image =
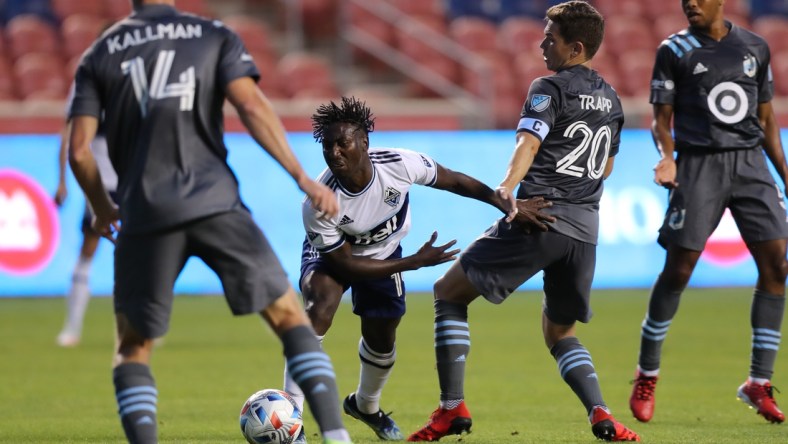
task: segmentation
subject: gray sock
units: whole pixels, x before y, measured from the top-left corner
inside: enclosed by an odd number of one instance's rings
[[[781,338],[780,330],[784,312],[785,300],[783,296],[769,294],[755,289],[751,310],[751,325],[753,330],[751,359],[750,376],[756,378],[771,379]]]
[[[434,329],[435,333],[434,340],[435,353],[441,393],[440,397],[441,401],[454,401],[464,399],[464,385],[465,365],[470,349],[470,338],[467,317],[467,305],[452,303],[440,300],[435,300],[434,305],[435,314]]]
[[[672,320],[678,309],[682,291],[672,291],[662,284],[659,277],[652,290],[647,314],[642,324],[640,353],[638,362],[641,369],[653,371],[660,368],[661,348]]]
[[[117,366],[113,371],[113,379],[118,407],[118,411],[124,431],[130,444],[157,444],[157,391],[149,366],[137,363],[127,363]]]
[[[576,337],[568,337],[559,341],[549,350],[556,360],[561,376],[577,395],[589,414],[594,406],[606,406],[602,397],[597,375],[595,371],[590,353],[585,348]]]

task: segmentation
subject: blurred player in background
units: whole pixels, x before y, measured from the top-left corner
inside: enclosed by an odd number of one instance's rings
[[[751,309],[752,347],[749,377],[738,389],[738,397],[771,422],[783,422],[785,417],[775,403],[770,382],[781,337],[786,275],[786,240],[788,233],[784,196],[768,169],[765,158],[769,158],[785,186],[788,180],[788,171],[771,102],[773,94],[769,47],[762,38],[725,20],[723,16],[723,2],[719,0],[685,0],[680,3],[689,23],[688,29],[668,37],[657,50],[650,98],[654,111],[652,133],[661,158],[655,168],[654,182],[671,190],[667,212],[658,241],[667,250],[664,267],[653,287],[645,319],[642,324],[640,354],[630,405],[635,418],[644,422],[652,419],[655,403],[654,392],[660,369],[661,347],[687,284],[709,237],[718,225],[725,210],[729,209],[755,261],[758,277]]]
[[[91,226],[93,213],[88,202],[86,201],[81,227],[83,238],[78,258],[72,274],[72,280],[66,300],[67,308],[65,322],[63,328],[56,338],[57,344],[64,347],[72,347],[79,344],[83,327],[84,318],[90,297],[89,279],[91,265],[101,237]],[[91,149],[101,176],[103,185],[115,203],[117,182],[117,176],[110,162],[103,125],[99,124],[96,136],[91,143]],[[59,177],[58,186],[54,198],[56,205],[61,206],[66,200],[68,193],[66,182],[66,168],[68,152],[68,136],[70,132],[70,119],[67,119],[61,132],[61,138],[59,154]],[[67,113],[71,106],[74,91],[73,83],[67,101]]]
[[[332,102],[320,106],[312,117],[315,140],[322,144],[324,158],[328,167],[317,180],[333,189],[340,204],[340,213],[329,219],[324,219],[307,198],[303,205],[303,217],[306,234],[302,256],[300,284],[309,317],[321,341],[330,328],[344,292],[352,287],[353,312],[361,318],[361,338],[357,347],[361,366],[358,388],[344,399],[343,407],[346,413],[368,425],[383,440],[404,440],[396,423],[380,409],[380,396],[396,361],[396,330],[406,310],[403,272],[454,260],[459,250],[449,250],[456,241],[436,246],[437,232],[413,255],[403,257],[400,243],[410,230],[409,188],[414,184],[423,185],[479,200],[494,206],[506,214],[507,220],[527,223],[540,217],[539,209],[550,205],[541,198],[521,203],[521,213],[517,210],[514,198],[504,199],[478,180],[443,167],[425,154],[398,148],[369,148],[369,135],[374,129],[374,118],[369,107],[355,98],[343,97],[340,104]],[[291,378],[285,377],[285,389],[303,404],[303,396]]]
[[[556,74],[533,80],[517,127],[516,146],[508,168],[497,192],[504,196],[510,196],[519,182],[518,199],[543,196],[554,203],[548,212],[556,218],[530,233],[501,219],[469,246],[435,284],[435,324],[434,344],[440,388],[440,404],[424,427],[409,436],[408,441],[436,441],[447,435],[470,431],[472,419],[464,401],[465,364],[470,352],[468,305],[481,294],[490,302],[501,303],[524,282],[543,270],[544,294],[542,325],[545,342],[556,361],[560,375],[576,394],[584,406],[595,437],[609,441],[639,441],[639,436],[613,418],[603,399],[598,378],[590,354],[575,335],[575,322],[588,322],[591,316],[590,295],[595,266],[599,204],[603,189],[603,181],[612,171],[624,118],[619,98],[611,86],[587,65],[602,43],[604,32],[604,19],[592,6],[582,1],[570,1],[548,8],[546,15],[545,36],[541,44],[547,68]]]
[[[237,35],[219,22],[177,12],[173,0],[136,0],[133,14],[112,27],[87,51],[77,70],[75,95],[71,109],[70,164],[95,213],[93,228],[105,237],[116,238],[114,300],[119,341],[113,373],[119,415],[127,438],[132,443],[157,443],[157,390],[150,366],[153,340],[166,334],[172,309],[174,282],[190,256],[199,257],[220,277],[228,304],[235,315],[258,312],[282,341],[285,357],[297,371],[292,374],[305,393],[326,443],[350,441],[337,404],[338,393],[331,361],[321,349],[307,317],[276,256],[240,198],[237,180],[226,162],[227,150],[223,141],[223,103],[227,97],[255,140],[285,169],[318,209],[333,218],[339,207],[331,189],[308,178],[288,145],[282,124],[256,83],[258,70]],[[113,205],[104,187],[90,147],[101,116],[105,123],[110,158],[118,176],[119,209]]]

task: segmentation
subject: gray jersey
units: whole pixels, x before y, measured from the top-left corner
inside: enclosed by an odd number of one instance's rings
[[[598,208],[603,189],[603,175],[608,158],[618,154],[621,129],[625,120],[618,94],[596,72],[582,65],[576,65],[552,75],[534,80],[523,108],[517,130],[530,132],[542,141],[540,148],[529,171],[523,180],[517,194],[518,199],[542,196],[554,203],[548,212],[557,218],[556,222],[549,225],[552,230],[581,241],[596,244],[598,232]]]
[[[770,67],[770,53],[766,42],[754,33],[727,22],[730,32],[718,42],[705,34],[693,32],[690,28],[670,36],[662,42],[657,52],[651,87],[650,103],[674,105],[674,117],[675,147],[678,152],[686,150],[720,150],[756,148],[762,143],[764,135],[758,119],[757,104],[771,101],[773,94],[773,85]]]
[[[207,216],[243,207],[238,191],[237,180],[226,162],[227,150],[223,141],[223,107],[226,86],[233,80],[247,75],[257,80],[259,73],[238,36],[219,22],[181,13],[166,5],[145,5],[106,31],[85,54],[76,73],[76,91],[70,115],[103,116],[111,161],[118,175],[118,194],[123,230],[127,233],[151,232]]]

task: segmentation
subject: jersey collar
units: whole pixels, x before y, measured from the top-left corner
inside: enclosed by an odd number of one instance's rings
[[[164,4],[146,4],[134,9],[134,11],[131,17],[136,18],[145,18],[166,17],[175,16],[178,11],[172,6]]]

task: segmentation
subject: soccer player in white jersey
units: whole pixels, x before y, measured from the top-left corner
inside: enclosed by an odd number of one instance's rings
[[[90,268],[101,237],[91,226],[93,213],[86,200],[81,226],[83,237],[78,258],[72,273],[72,281],[67,296],[67,310],[63,328],[56,338],[57,344],[63,347],[73,347],[78,345],[81,339],[84,318],[90,297],[89,280]],[[99,126],[96,136],[90,144],[104,187],[116,203],[117,176],[109,158],[107,143],[104,133],[103,125]],[[68,142],[67,138],[70,131],[70,119],[66,119],[62,130],[59,154],[59,182],[54,198],[56,204],[59,208],[66,200],[68,193],[66,182],[66,173]],[[74,87],[73,82],[68,96],[66,110],[70,109],[74,93]]]
[[[343,406],[346,413],[368,425],[382,440],[400,440],[404,438],[395,422],[379,408],[381,392],[388,379],[396,358],[396,329],[405,311],[405,288],[401,272],[453,261],[460,250],[450,249],[456,241],[436,246],[437,232],[413,255],[403,257],[400,242],[408,233],[410,226],[409,189],[414,183],[444,190],[491,204],[505,213],[507,222],[523,225],[526,230],[549,217],[539,211],[551,204],[541,198],[524,201],[503,198],[483,183],[462,173],[445,168],[426,155],[405,149],[369,148],[369,134],[374,130],[374,117],[365,103],[353,98],[342,97],[341,103],[322,104],[312,118],[315,139],[321,143],[328,168],[320,175],[318,181],[334,189],[341,211],[334,217],[325,220],[306,198],[303,207],[303,218],[306,234],[302,259],[300,284],[308,315],[320,340],[329,330],[343,294],[348,288],[352,288],[353,312],[361,318],[361,337],[358,348],[361,367],[358,389],[346,397]],[[303,403],[299,388],[286,374],[285,389]]]

